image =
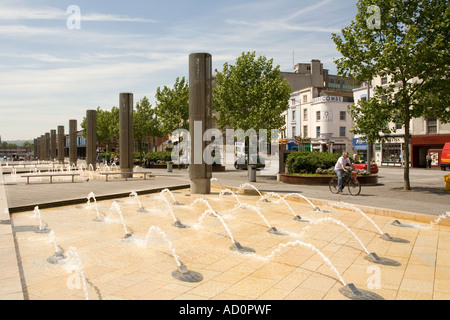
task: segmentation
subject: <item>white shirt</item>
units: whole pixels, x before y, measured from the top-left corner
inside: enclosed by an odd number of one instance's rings
[[[350,165],[351,163],[349,158],[344,158],[342,155],[338,160],[336,164],[334,169],[335,171],[341,169],[342,169],[341,164],[343,164],[345,168],[346,163],[347,164]]]

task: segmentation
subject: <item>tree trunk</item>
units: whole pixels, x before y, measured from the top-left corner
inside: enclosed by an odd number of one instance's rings
[[[411,138],[410,131],[410,116],[409,103],[405,103],[405,126],[404,147],[404,191],[411,190],[409,172],[409,167],[410,151],[409,147]]]

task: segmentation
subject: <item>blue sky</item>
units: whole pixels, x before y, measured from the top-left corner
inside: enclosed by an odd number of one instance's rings
[[[188,75],[188,57],[191,52],[207,52],[213,55],[213,68],[220,71],[225,61],[232,64],[243,52],[254,51],[258,54],[274,59],[274,65],[280,65],[281,71],[292,71],[294,55],[296,63],[320,59],[331,73],[337,72],[333,60],[340,57],[331,38],[331,32],[338,32],[352,21],[356,14],[356,0],[321,0],[317,1],[297,0],[211,1],[183,0],[149,1],[139,0],[117,1],[91,0],[46,0],[2,0],[0,4],[0,133],[2,140],[32,139],[63,125],[67,134],[69,119],[78,119],[78,128],[88,109],[95,109],[99,106],[108,110],[113,106],[118,106],[119,92],[133,92],[135,104],[146,95],[153,104],[156,89],[165,85],[172,86],[176,78]],[[66,9],[75,4],[80,10],[80,29],[68,28],[67,21],[75,23],[73,12]]]

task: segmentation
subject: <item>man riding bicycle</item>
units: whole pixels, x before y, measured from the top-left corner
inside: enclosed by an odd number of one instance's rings
[[[338,193],[343,193],[342,188],[343,190],[343,177],[345,171],[345,177],[348,178],[349,176],[349,171],[344,167],[347,165],[351,166],[354,170],[354,167],[351,162],[348,156],[348,152],[343,152],[342,156],[339,158],[335,166],[335,171],[337,175],[338,179]]]

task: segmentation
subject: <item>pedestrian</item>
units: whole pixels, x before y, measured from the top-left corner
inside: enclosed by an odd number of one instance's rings
[[[348,152],[343,152],[342,156],[339,158],[335,165],[335,169],[334,169],[338,177],[338,193],[342,193],[343,185],[343,177],[344,171],[347,178],[348,176],[349,171],[344,167],[347,165],[351,166],[354,170],[354,168],[348,156]]]
[[[427,164],[427,168],[431,168],[432,158],[430,153],[427,153],[426,160]]]

